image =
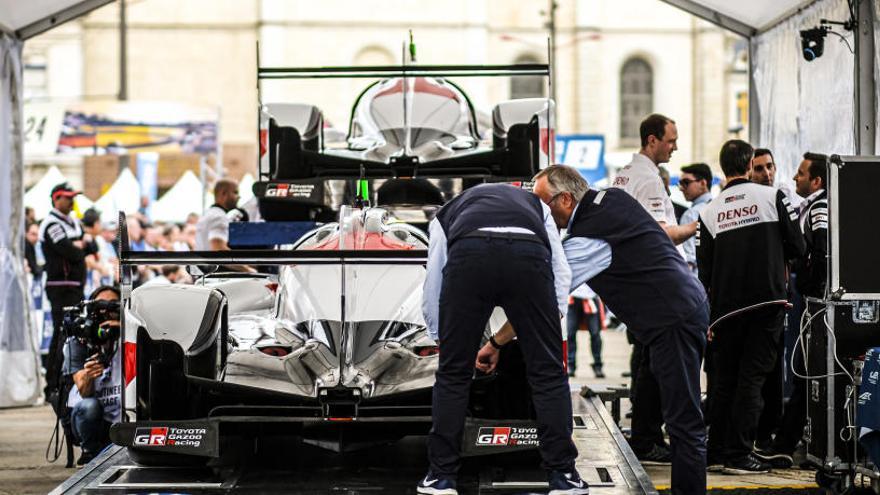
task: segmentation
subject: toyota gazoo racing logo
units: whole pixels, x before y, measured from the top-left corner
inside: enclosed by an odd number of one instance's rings
[[[148,446],[162,446],[166,445],[168,429],[167,427],[158,427],[156,428],[137,428],[134,441],[135,445]]]
[[[477,437],[476,445],[481,446],[495,446],[538,445],[538,436],[536,428],[500,427],[480,427]]]
[[[280,183],[282,184],[277,184],[268,186],[265,193],[265,196],[270,197],[287,197],[290,191],[288,184]]]
[[[135,434],[134,441],[134,445],[143,446],[176,446],[199,447],[206,433],[206,429],[202,428],[153,427],[151,428],[137,428]]]
[[[276,183],[274,184],[268,184],[265,191],[265,196],[268,197],[285,198],[289,197],[300,198],[310,198],[315,190],[315,184],[300,184]]]

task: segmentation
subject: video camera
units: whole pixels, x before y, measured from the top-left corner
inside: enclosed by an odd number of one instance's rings
[[[120,302],[116,300],[85,300],[74,306],[64,308],[63,330],[66,336],[75,338],[87,347],[90,353],[97,354],[99,362],[104,366],[108,367],[115,345],[108,351],[106,344],[110,342],[115,343],[120,335],[120,327],[118,323],[120,316]]]

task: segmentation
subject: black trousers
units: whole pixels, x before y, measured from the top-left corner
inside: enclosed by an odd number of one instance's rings
[[[564,370],[561,321],[556,299],[549,251],[543,244],[520,240],[465,238],[454,243],[448,252],[439,304],[439,365],[433,390],[433,424],[428,440],[428,452],[431,471],[434,475],[455,477],[460,464],[460,448],[475,360],[486,324],[495,306],[502,307],[516,331],[526,366],[527,379],[531,388],[537,420],[540,449],[545,469],[568,471],[573,469],[577,451],[572,440],[572,408],[568,378]]]
[[[785,356],[784,338],[780,338],[777,349],[777,358],[773,369],[770,373],[762,388],[762,396],[764,407],[759,418],[756,433],[756,441],[760,443],[769,442],[780,427],[783,417],[783,398],[784,386],[783,363]],[[784,330],[780,329],[781,335]]]
[[[706,343],[706,332],[709,323],[708,308],[701,304],[692,315],[677,325],[636,334],[637,338],[643,341],[649,367],[658,387],[662,416],[669,434],[672,459],[671,485],[673,494],[698,495],[706,493],[706,442],[705,425],[700,405],[700,370]],[[646,379],[640,374],[639,383]],[[644,400],[644,396],[640,395],[639,400]]]
[[[631,359],[635,361],[635,371],[632,375],[633,387],[631,396],[632,408],[631,437],[629,443],[636,454],[646,453],[651,450],[653,445],[665,445],[662,429],[663,419],[660,387],[652,370],[651,359],[652,354],[648,346],[642,344],[635,340]]]
[[[711,424],[708,447],[713,456],[718,456],[723,460],[734,460],[752,453],[759,418],[765,406],[761,391],[777,364],[784,311],[781,307],[770,307],[752,311],[730,319],[716,328],[713,342],[715,371],[711,402]]]
[[[63,347],[65,340],[62,327],[64,307],[72,306],[82,301],[84,297],[82,287],[46,287],[46,293],[51,305],[51,313],[53,324],[53,332],[45,364],[46,372],[46,387],[44,391],[47,399],[52,391],[57,390],[60,376],[63,356]]]

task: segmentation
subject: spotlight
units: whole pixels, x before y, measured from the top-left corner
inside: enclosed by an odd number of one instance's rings
[[[802,50],[802,54],[805,60],[809,62],[814,60],[822,56],[824,51],[824,40],[829,30],[828,26],[821,26],[810,29],[800,31]]]

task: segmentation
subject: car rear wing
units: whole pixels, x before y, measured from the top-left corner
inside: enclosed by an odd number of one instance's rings
[[[313,265],[326,264],[353,265],[386,264],[426,265],[427,260],[427,250],[334,250],[330,251],[308,250],[247,249],[224,251],[154,252],[132,251],[127,226],[127,218],[124,212],[119,212],[119,219],[116,243],[120,272],[119,277],[123,295],[127,297],[130,293],[132,286],[132,267],[144,265],[270,265],[309,264]]]
[[[379,78],[402,77],[466,77],[539,76],[550,77],[550,66],[546,64],[514,64],[510,65],[416,65],[384,66],[340,66],[299,68],[275,67],[258,67],[257,80],[272,79],[312,79],[335,78]]]

